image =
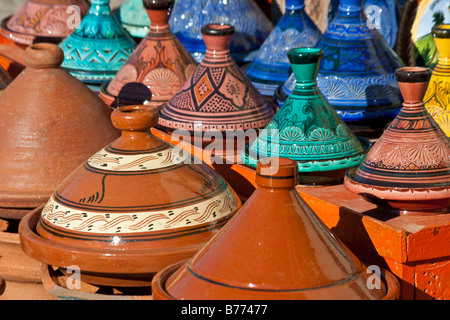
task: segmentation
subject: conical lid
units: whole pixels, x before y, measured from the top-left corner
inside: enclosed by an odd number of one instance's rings
[[[256,166],[258,160],[267,157],[280,157],[292,159],[298,161],[301,172],[316,172],[338,170],[359,165],[364,157],[364,149],[360,142],[323,96],[318,88],[315,80],[323,52],[316,48],[297,48],[289,51],[288,55],[296,80],[296,85],[293,91],[285,103],[279,110],[267,127],[251,145],[242,151],[242,157],[245,163],[252,166]]]
[[[241,300],[302,299],[380,299],[393,296],[392,292],[399,290],[398,284],[393,288],[387,287],[381,280],[377,288],[369,289],[367,285],[372,274],[332,233],[321,221],[295,190],[295,186],[298,182],[298,171],[297,164],[294,160],[280,158],[258,163],[256,181],[258,188],[233,218],[211,241],[163,282],[158,283],[159,275],[154,278],[152,289],[155,299],[167,297],[186,300],[209,299],[218,300],[237,299]]]
[[[128,59],[136,46],[135,42],[118,22],[111,12],[110,5],[110,0],[92,0],[88,14],[84,17],[80,24],[73,32],[73,33],[61,42],[60,47],[64,50],[65,57],[62,67],[71,73],[76,78],[86,83],[99,84],[112,79]]]
[[[119,133],[110,123],[108,108],[97,96],[82,83],[59,67],[63,59],[63,53],[57,45],[43,43],[32,45],[25,50],[25,61],[27,66],[1,94],[0,109],[2,116],[0,120],[1,151],[0,156],[0,208],[33,208],[46,202],[58,184],[73,170],[96,150],[118,137]]]
[[[148,129],[157,124],[157,110],[149,106],[125,106],[113,111],[111,118],[114,125],[122,131],[122,136],[93,155],[75,170],[59,185],[42,211],[37,228],[38,236],[46,240],[40,247],[49,252],[46,256],[31,249],[31,256],[45,263],[61,267],[65,266],[64,254],[77,252],[77,258],[72,258],[72,263],[78,266],[83,273],[102,274],[101,278],[109,279],[108,274],[139,278],[144,274],[151,274],[170,264],[190,257],[216,233],[240,206],[240,201],[224,180],[213,169],[190,155],[182,157],[177,148],[152,135]],[[102,262],[106,255],[115,262],[107,265]],[[97,284],[105,281],[96,279]]]
[[[144,8],[142,0],[124,0],[120,6],[119,11],[120,22],[123,27],[127,30],[132,37],[141,39],[146,37],[150,29],[149,27],[151,22]]]
[[[170,22],[173,31],[176,36],[197,61],[201,62],[206,52],[207,48],[202,39],[201,27],[207,24],[226,24],[234,26],[236,30],[236,34],[230,45],[231,54],[237,63],[246,62],[250,52],[254,52],[258,50],[273,28],[273,25],[254,0],[229,0],[225,1],[207,0],[179,0],[175,4],[172,16]]]
[[[439,56],[437,65],[433,69],[432,75],[430,81],[424,100],[427,111],[431,114],[433,118],[448,137],[450,137],[450,25],[436,25],[432,30],[436,44]]]
[[[85,0],[27,0],[14,15],[2,21],[0,28],[0,33],[5,37],[19,44],[26,45],[30,45],[37,42],[45,42],[58,43],[72,33],[79,22],[86,14],[89,8],[89,2]]]
[[[315,47],[323,35],[310,18],[305,11],[305,7],[304,0],[288,0],[286,3],[286,10],[268,37],[264,42],[253,60],[247,68],[246,73],[249,79],[263,95],[272,97],[276,89],[286,81],[292,72],[287,55],[287,51],[294,48],[301,47]]]
[[[384,121],[392,120],[398,113],[402,105],[402,98],[395,77],[395,70],[404,64],[384,40],[374,27],[369,28],[369,24],[363,11],[362,0],[341,0],[338,13],[330,23],[323,37],[317,46],[324,51],[324,55],[317,78],[318,87],[330,103],[344,120],[349,122],[378,121],[384,127]],[[282,103],[285,96],[292,91],[294,79],[288,79],[278,93],[276,99]]]
[[[405,101],[404,106],[399,114],[368,153],[365,159],[359,167],[347,173],[346,186],[352,191],[371,195],[379,199],[405,201],[446,199],[446,205],[450,207],[450,145],[447,137],[424,108],[423,98],[431,75],[431,70],[426,68],[404,67],[396,71],[399,85]]]
[[[101,98],[112,107],[117,107],[117,104],[147,104],[157,107],[166,102],[175,95],[180,88],[193,72],[197,64],[190,54],[173,34],[168,23],[174,0],[156,0],[152,1],[144,0],[145,7],[152,22],[149,33],[140,43],[126,63],[120,70],[109,84],[104,85],[100,93]]]
[[[190,131],[198,130],[202,132],[215,130],[222,132],[229,130],[261,129],[265,127],[273,116],[274,112],[272,107],[255,88],[237,65],[230,55],[229,47],[235,31],[234,27],[229,25],[211,24],[202,27],[202,33],[208,49],[204,58],[192,75],[185,83],[176,95],[166,104],[161,107],[159,125],[167,131],[182,129]]]

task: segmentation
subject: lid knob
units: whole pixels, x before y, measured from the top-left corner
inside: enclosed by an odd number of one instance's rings
[[[38,44],[33,44],[26,48],[24,56],[24,59],[28,67],[41,69],[44,68],[58,68],[62,63],[64,59],[64,53],[58,45],[47,43],[36,43]]]
[[[421,67],[404,67],[396,70],[395,74],[398,82],[399,87],[403,96],[405,102],[404,104],[405,106],[412,105],[422,105],[424,96],[428,86],[428,83],[431,77],[432,72],[429,68]]]
[[[163,26],[168,25],[171,13],[175,0],[143,0],[143,3],[151,22],[151,26],[155,27],[156,26]]]
[[[232,41],[235,31],[235,27],[231,25],[225,24],[208,24],[201,27],[201,32],[206,46],[209,51],[222,51],[229,50],[230,45]]]
[[[124,131],[129,131],[146,132],[152,127],[156,126],[158,122],[158,118],[157,109],[150,106],[140,105],[130,105],[128,106],[124,106],[114,110],[111,115],[111,119],[114,126],[118,129]]]
[[[284,158],[274,158],[267,158],[259,160],[257,166],[256,174],[256,178],[255,182],[259,187],[274,188],[292,188],[296,186],[299,182],[298,165],[296,161],[290,159]]]

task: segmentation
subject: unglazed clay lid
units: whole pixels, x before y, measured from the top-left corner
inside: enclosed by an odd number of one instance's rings
[[[209,131],[215,131],[224,132],[228,130],[249,129],[261,129],[265,127],[273,116],[274,112],[272,107],[255,88],[243,73],[230,55],[229,47],[235,32],[234,26],[223,24],[210,24],[202,27],[202,35],[207,48],[205,57],[197,67],[192,75],[185,83],[174,97],[166,104],[161,107],[159,125],[166,131],[172,131],[178,129],[184,129],[190,131],[198,130],[202,132]]]
[[[447,137],[430,115],[424,108],[423,98],[431,75],[431,69],[416,67],[406,67],[396,70],[397,79],[405,101],[402,110],[371,149],[360,166],[349,171],[345,180],[345,185],[349,190],[357,193],[368,194],[380,199],[403,201],[432,201],[445,200],[444,208],[449,207],[450,191],[450,145]]]
[[[323,50],[316,48],[296,48],[288,51],[288,57],[296,78],[296,86],[285,103],[254,142],[242,149],[241,157],[245,164],[256,167],[259,159],[270,157],[282,157],[297,160],[299,169],[303,173],[309,173],[326,172],[340,170],[359,165],[363,159],[366,151],[361,143],[324,97],[317,86],[316,78],[323,54]],[[319,182],[320,177],[310,179]]]
[[[122,105],[139,104],[146,104],[157,107],[171,99],[193,72],[197,64],[194,59],[170,30],[169,19],[174,0],[159,0],[149,1],[145,0],[143,4],[151,21],[150,30],[127,61],[111,81],[103,85],[100,92],[100,96],[112,109]]]
[[[111,118],[114,125],[122,131],[122,136],[93,155],[68,176],[57,188],[44,208],[31,214],[23,224],[25,251],[34,258],[47,264],[66,268],[66,257],[78,252],[70,261],[80,267],[82,274],[91,273],[100,274],[103,280],[89,280],[98,283],[110,283],[112,278],[118,277],[114,283],[129,286],[121,282],[124,277],[136,281],[145,273],[148,282],[152,274],[168,265],[190,257],[222,227],[241,205],[240,200],[224,180],[213,169],[190,155],[181,156],[177,148],[152,135],[148,129],[157,124],[157,110],[149,106],[125,106],[113,111]],[[36,232],[31,231],[37,222]],[[36,245],[43,249],[36,252]]]
[[[72,33],[76,25],[72,28],[72,24],[84,17],[89,8],[89,2],[85,0],[27,0],[14,15],[3,20],[0,26],[0,34],[9,39],[19,44],[26,45],[30,45],[36,42],[47,42],[58,43]]]
[[[380,280],[378,288],[370,290],[367,285],[369,274],[366,268],[331,232],[321,221],[295,190],[295,186],[298,182],[298,170],[296,161],[280,158],[272,158],[267,161],[258,163],[256,181],[258,188],[227,225],[203,248],[179,268],[170,267],[156,275],[152,285],[154,299],[205,300],[218,300],[237,299],[241,300],[304,299],[383,299],[398,296],[399,287],[395,280],[391,281],[393,276],[389,274],[390,284]]]
[[[65,58],[62,67],[68,71],[76,78],[86,83],[95,84],[100,84],[106,81],[111,80],[129,58],[136,46],[135,42],[123,27],[119,23],[113,15],[110,8],[110,0],[91,0],[92,4],[87,14],[81,21],[80,25],[66,38],[59,44],[64,52]]]
[[[0,177],[0,217],[19,218],[31,209],[46,203],[58,184],[72,171],[98,149],[117,138],[120,132],[111,125],[108,107],[90,90],[82,83],[59,67],[64,58],[61,49],[56,45],[45,43],[33,44],[25,50],[24,58],[27,66],[1,94],[0,105],[2,116],[0,120]]]

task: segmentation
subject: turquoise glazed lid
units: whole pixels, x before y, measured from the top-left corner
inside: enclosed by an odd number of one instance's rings
[[[129,33],[133,37],[140,39],[144,38],[150,30],[149,26],[151,22],[145,9],[142,0],[125,0],[120,6],[118,15],[120,19],[121,24]]]
[[[317,86],[316,78],[323,55],[323,50],[316,48],[297,48],[289,51],[288,55],[296,80],[294,89],[286,101],[281,107],[270,123],[253,143],[242,150],[241,157],[245,164],[255,167],[259,159],[269,157],[276,157],[289,158],[297,161],[299,165],[299,171],[303,173],[309,173],[328,172],[325,174],[337,175],[331,172],[359,165],[364,158],[365,150],[361,143],[327,101]]]
[[[64,53],[65,57],[62,67],[72,74],[76,78],[85,83],[94,84],[99,84],[112,79],[122,66],[128,59],[136,46],[135,42],[127,32],[123,28],[112,14],[109,0],[92,0],[90,10],[73,33],[59,44]]]

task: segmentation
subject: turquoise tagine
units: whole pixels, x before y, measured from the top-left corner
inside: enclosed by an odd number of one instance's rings
[[[330,103],[344,120],[350,122],[366,122],[382,127],[396,116],[401,108],[403,100],[395,76],[395,70],[403,65],[401,61],[375,28],[372,23],[368,22],[363,10],[363,0],[341,0],[338,13],[329,25],[322,39],[316,47],[323,49],[324,55],[317,78],[318,87]],[[276,93],[276,98],[281,105],[293,88],[295,79],[291,77]]]
[[[262,131],[260,135],[253,143],[242,150],[241,157],[247,165],[255,167],[259,159],[267,157],[276,157],[289,158],[297,161],[305,183],[320,183],[342,178],[347,168],[359,165],[364,157],[365,150],[362,144],[338,115],[319,90],[315,79],[323,56],[323,50],[316,48],[298,48],[288,51],[288,57],[296,79],[294,90],[266,128]]]
[[[122,66],[128,59],[136,46],[135,42],[122,27],[111,13],[109,0],[92,0],[90,10],[73,33],[63,41],[60,45],[65,55],[65,60],[61,66],[78,79],[86,83],[93,84],[99,84],[112,79]]]

